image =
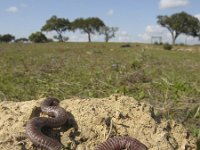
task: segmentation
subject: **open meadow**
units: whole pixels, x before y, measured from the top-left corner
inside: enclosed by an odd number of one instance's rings
[[[200,139],[200,51],[200,47],[196,46],[177,46],[170,50],[164,50],[162,45],[153,45],[134,43],[122,47],[123,43],[55,43],[33,44],[22,44],[16,43],[8,44],[0,43],[0,101],[4,101],[8,100],[15,101],[25,101],[35,99],[47,96],[53,96],[62,100],[73,97],[78,97],[85,98],[89,97],[102,98],[117,93],[133,97],[139,101],[146,101],[153,105],[158,116],[170,119],[174,119],[179,122],[183,123],[192,133]]]

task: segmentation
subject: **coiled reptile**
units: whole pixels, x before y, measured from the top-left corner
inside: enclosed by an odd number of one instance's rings
[[[124,150],[122,149],[131,150],[147,150],[147,147],[139,141],[136,139],[126,136],[116,136],[118,137],[114,137],[107,140],[96,147],[95,150]]]
[[[34,145],[44,148],[48,150],[59,150],[62,148],[62,144],[58,141],[51,138],[43,134],[41,130],[43,127],[47,127],[56,128],[62,126],[67,120],[67,112],[63,108],[58,106],[59,102],[60,101],[54,98],[46,98],[41,104],[41,108],[42,112],[43,112],[51,117],[52,118],[40,117],[35,117],[28,121],[27,125],[26,126],[26,133],[27,137],[31,140]]]
[[[61,150],[62,146],[62,144],[58,141],[51,138],[47,136],[42,133],[41,129],[46,126],[47,127],[56,128],[62,126],[67,120],[67,112],[63,108],[58,106],[60,101],[54,98],[46,98],[41,104],[41,108],[42,112],[43,112],[50,116],[52,118],[40,117],[35,117],[28,121],[26,128],[26,134],[28,138],[32,141],[34,145],[44,148],[48,150]],[[94,149],[97,150],[120,150],[124,149],[133,150],[147,150],[147,147],[139,141],[133,138],[124,136],[124,137],[118,136],[120,137],[115,137],[111,138],[100,144]]]

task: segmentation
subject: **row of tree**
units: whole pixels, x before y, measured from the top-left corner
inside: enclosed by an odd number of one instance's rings
[[[3,42],[7,43],[12,42],[12,41],[17,43],[21,42],[22,43],[27,42],[30,40],[26,38],[23,38],[15,39],[15,36],[10,34],[3,34],[5,35],[0,35],[0,42]]]
[[[45,24],[41,29],[42,32],[50,32],[55,31],[57,34],[54,38],[61,42],[66,41],[70,38],[66,37],[65,36],[64,38],[63,33],[67,31],[71,31],[76,32],[74,31],[79,30],[83,33],[86,33],[88,36],[88,41],[91,42],[91,35],[96,33],[105,35],[105,41],[108,42],[111,38],[115,37],[115,33],[118,29],[119,28],[110,27],[106,26],[104,22],[101,19],[94,17],[83,19],[85,18],[78,18],[71,22],[67,19],[63,18],[59,18],[55,16],[52,16],[51,18],[47,20]],[[200,40],[200,21],[195,17],[185,12],[179,12],[181,13],[176,13],[169,16],[164,15],[164,16],[161,15],[157,17],[157,23],[164,27],[168,29],[172,36],[172,44],[175,44],[175,42],[179,35],[184,34],[189,36],[198,37]],[[28,38],[33,41],[38,42],[37,40],[33,40],[35,36],[36,37],[40,37],[39,41],[43,42],[48,40],[48,39],[44,37],[46,36],[40,32],[38,32],[33,34]],[[41,37],[42,40],[40,40]]]
[[[68,40],[69,38],[64,36],[63,34],[67,31],[69,31],[76,32],[74,31],[79,30],[83,33],[86,33],[88,36],[88,41],[91,42],[91,35],[94,34],[103,34],[105,37],[105,41],[108,42],[111,38],[115,37],[115,33],[118,29],[118,28],[106,26],[104,22],[100,19],[96,17],[92,17],[84,19],[85,18],[78,18],[71,22],[67,19],[63,18],[59,18],[56,16],[52,16],[51,18],[47,20],[44,26],[42,26],[41,31],[44,32],[56,32],[57,35],[54,36],[54,39],[56,39],[60,42],[63,42]],[[44,35],[40,32],[38,32],[32,35],[33,36],[36,34],[43,36]],[[45,40],[44,37],[43,39]]]
[[[94,34],[103,34],[105,37],[105,41],[108,42],[111,38],[115,37],[115,34],[118,29],[118,28],[106,26],[104,22],[100,19],[96,17],[92,17],[84,19],[85,18],[78,18],[71,22],[68,19],[64,18],[59,18],[56,16],[52,16],[51,18],[47,20],[45,24],[42,26],[41,31],[36,32],[31,34],[29,37],[29,41],[36,42],[43,42],[54,41],[52,40],[47,38],[43,32],[56,32],[56,34],[53,38],[61,42],[67,41],[69,38],[63,35],[66,31],[70,31],[74,32],[79,29],[82,33],[86,33],[88,36],[88,41],[91,42],[91,35]],[[168,29],[172,36],[172,44],[175,44],[175,42],[179,35],[184,34],[189,36],[198,37],[200,40],[200,21],[195,17],[185,12],[179,12],[181,13],[177,13],[170,15],[172,16],[161,16],[161,15],[157,17],[157,23],[164,27]],[[6,35],[0,35],[0,42],[8,42],[13,41],[20,42],[24,42],[28,41],[28,39],[24,38],[16,39],[16,41],[14,36],[9,34],[4,34]]]
[[[104,22],[100,19],[96,17],[82,18],[78,18],[71,22],[68,19],[64,18],[59,18],[56,16],[52,16],[51,18],[47,20],[45,24],[42,26],[41,31],[36,32],[31,34],[28,38],[29,39],[23,38],[22,38],[15,40],[15,38],[15,37],[9,34],[2,36],[0,36],[0,42],[9,42],[13,41],[18,42],[25,42],[29,40],[33,42],[40,43],[51,41],[53,41],[52,39],[48,39],[43,32],[55,32],[56,34],[53,38],[60,42],[64,42],[69,40],[69,37],[64,36],[64,33],[68,31],[76,32],[74,31],[79,30],[82,32],[80,33],[86,33],[88,36],[88,41],[91,42],[91,35],[96,34],[100,34],[105,36],[105,41],[108,42],[111,38],[115,37],[115,34],[118,29],[119,28],[106,26]],[[2,37],[2,41],[1,38],[1,37]]]

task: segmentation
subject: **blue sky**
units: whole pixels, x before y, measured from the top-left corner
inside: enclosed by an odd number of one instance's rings
[[[169,33],[166,29],[159,26],[156,22],[156,16],[161,15],[168,15],[179,12],[184,11],[199,18],[200,20],[200,1],[196,0],[128,0],[39,0],[1,0],[0,3],[0,34],[10,33],[16,36],[16,38],[23,37],[28,37],[32,33],[40,30],[45,23],[45,21],[53,15],[60,17],[68,18],[71,21],[79,17],[98,17],[104,21],[106,25],[120,28],[116,34],[116,38],[112,39],[112,41],[121,42],[150,42],[150,37],[153,36],[158,35],[163,37],[163,42],[171,41],[171,37]],[[78,32],[73,33],[68,31],[65,35],[70,37],[70,41],[87,41],[87,36]],[[177,42],[182,42],[184,43],[187,39],[187,43],[198,43],[198,40],[191,37],[180,36],[177,40]],[[103,37],[95,34],[92,38],[93,41],[102,41]],[[47,37],[51,37],[56,33],[47,33]]]

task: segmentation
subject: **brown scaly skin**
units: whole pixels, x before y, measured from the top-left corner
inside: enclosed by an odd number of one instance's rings
[[[147,150],[147,147],[139,141],[136,139],[129,137],[123,136],[125,137],[119,136],[117,137],[115,137],[111,138],[97,146],[95,149],[96,150],[121,150],[125,149],[130,150]]]
[[[53,98],[46,98],[41,104],[41,108],[42,112],[43,112],[52,117],[53,118],[39,117],[35,117],[28,121],[26,128],[26,134],[28,138],[32,141],[34,145],[38,146],[47,150],[61,150],[62,148],[62,144],[58,141],[51,138],[45,135],[41,132],[41,129],[46,126],[46,127],[50,127],[54,128],[62,126],[67,120],[67,112],[62,108],[58,106],[59,102],[57,99]],[[111,138],[97,146],[94,150],[121,150],[125,149],[132,150],[147,150],[146,146],[136,139],[126,136],[123,137],[121,136],[117,137],[115,137]]]
[[[52,117],[53,118],[39,117],[35,117],[28,121],[27,125],[26,126],[26,134],[28,138],[32,141],[34,145],[38,146],[47,150],[61,150],[62,146],[62,144],[58,141],[47,136],[42,133],[41,130],[43,127],[47,127],[56,128],[62,126],[67,120],[67,112],[62,108],[58,106],[59,102],[57,99],[53,98],[46,98],[41,104],[41,110],[46,114]]]

